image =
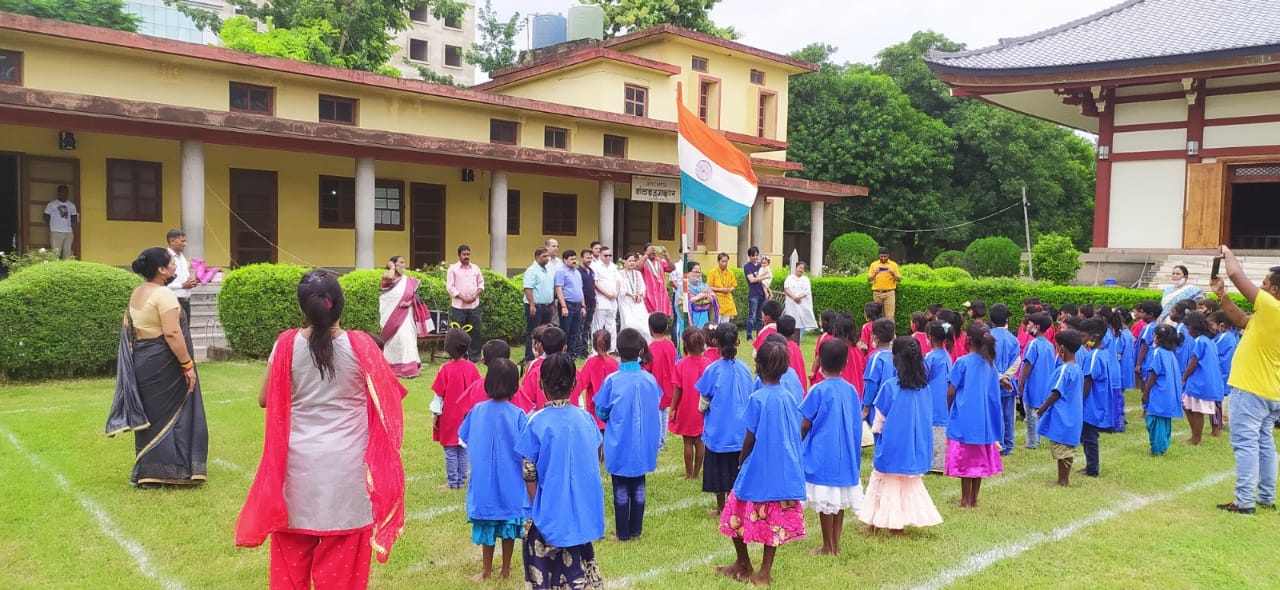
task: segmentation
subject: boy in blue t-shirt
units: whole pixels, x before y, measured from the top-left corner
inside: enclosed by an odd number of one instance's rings
[[[619,370],[606,378],[593,400],[597,417],[606,424],[603,447],[605,468],[611,476],[614,492],[616,536],[619,541],[625,541],[642,535],[645,502],[646,474],[655,470],[663,425],[659,406],[663,393],[654,377],[640,367],[640,359],[646,345],[643,335],[632,327],[619,332],[617,348],[621,362]]]
[[[1052,321],[1046,312],[1036,312],[1026,318],[1027,331],[1034,338],[1027,344],[1017,381],[1024,407],[1028,411],[1025,418],[1027,434],[1026,449],[1037,449],[1040,436],[1037,426],[1038,417],[1035,409],[1043,405],[1049,393],[1056,363],[1053,344],[1048,341],[1046,334],[1052,325]]]
[[[1079,331],[1069,329],[1058,333],[1055,338],[1057,344],[1056,351],[1064,363],[1058,368],[1050,393],[1036,412],[1040,417],[1038,432],[1050,441],[1052,457],[1057,461],[1058,475],[1057,485],[1068,488],[1070,473],[1074,458],[1075,447],[1079,445],[1082,431],[1083,399],[1083,377],[1080,367],[1075,361],[1077,351],[1081,348],[1083,339]]]
[[[996,343],[994,365],[996,370],[1004,380],[1012,381],[1017,370],[1020,348],[1017,337],[1010,332],[1007,326],[1010,315],[1009,307],[1002,303],[995,303],[989,311],[989,320],[993,326],[991,333]],[[1015,390],[1011,387],[1001,387],[1001,401],[1003,425],[1001,444],[1001,455],[1006,456],[1010,455],[1014,445],[1016,411]]]
[[[746,427],[744,416],[748,399],[753,390],[750,367],[737,358],[738,334],[736,326],[731,323],[721,323],[715,329],[721,359],[710,364],[694,387],[702,395],[698,407],[704,414],[704,427],[702,438],[706,449],[703,474],[703,492],[715,493],[717,500],[717,514],[723,511],[727,496],[739,474],[739,463]]]

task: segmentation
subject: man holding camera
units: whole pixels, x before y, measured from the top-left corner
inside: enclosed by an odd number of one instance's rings
[[[873,301],[880,303],[884,306],[884,317],[894,318],[896,303],[896,288],[901,279],[899,272],[899,264],[889,259],[889,250],[882,246],[879,250],[878,261],[872,263],[867,274],[868,281],[872,283]]]

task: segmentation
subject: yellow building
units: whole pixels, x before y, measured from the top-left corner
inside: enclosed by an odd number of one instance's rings
[[[801,165],[785,161],[787,77],[814,69],[812,64],[665,25],[603,42],[575,42],[553,48],[473,89],[461,89],[0,12],[0,239],[26,249],[48,245],[48,231],[41,213],[59,185],[67,185],[82,214],[75,247],[80,259],[125,266],[143,248],[159,244],[170,227],[186,230],[190,256],[221,266],[273,261],[339,268],[376,266],[392,255],[408,255],[414,267],[451,260],[457,244],[471,245],[474,260],[499,272],[517,272],[529,264],[533,249],[550,237],[575,250],[596,239],[628,252],[652,241],[676,249],[679,232],[678,204],[646,201],[663,190],[632,190],[677,185],[675,85],[683,83],[685,103],[752,157],[761,188],[749,222],[739,229],[696,218],[697,253],[738,252],[757,244],[766,253],[782,255],[782,199],[813,202],[815,252],[822,252],[821,204],[866,193],[865,188],[786,177]]]

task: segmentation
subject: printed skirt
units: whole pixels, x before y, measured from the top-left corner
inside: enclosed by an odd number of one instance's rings
[[[549,545],[536,526],[530,522],[525,536],[522,550],[525,570],[525,578],[533,590],[603,590],[604,584],[594,554],[593,544],[589,543],[563,548]]]
[[[720,529],[721,533],[732,538],[740,538],[747,544],[758,543],[775,547],[804,538],[803,502],[796,500],[771,501],[757,503],[738,499],[734,493],[730,492],[721,516]]]

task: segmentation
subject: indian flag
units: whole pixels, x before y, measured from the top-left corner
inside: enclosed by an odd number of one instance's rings
[[[683,105],[678,92],[678,157],[681,176],[681,192],[683,204],[725,225],[738,226],[744,222],[757,195],[758,181],[753,171],[748,157],[736,148],[722,135],[711,128]]]

